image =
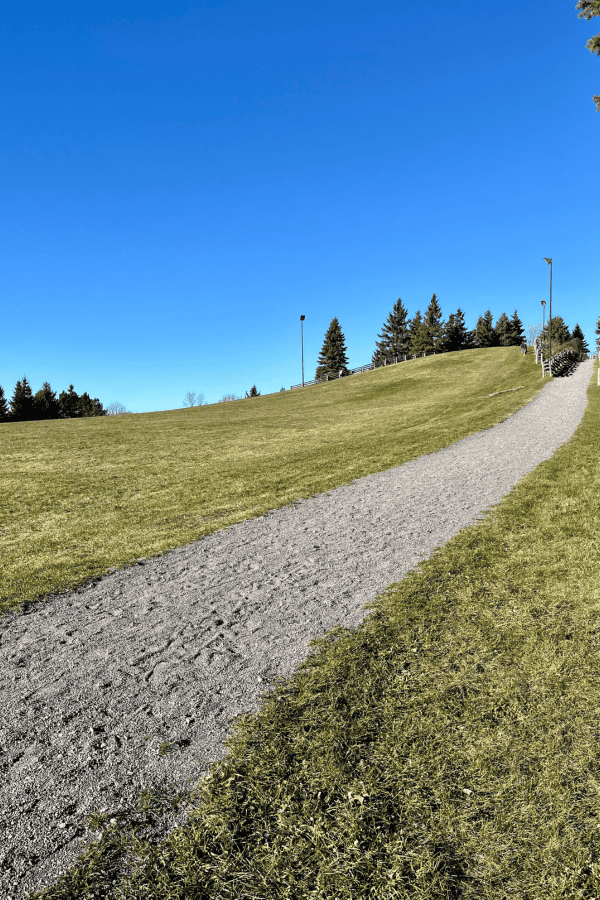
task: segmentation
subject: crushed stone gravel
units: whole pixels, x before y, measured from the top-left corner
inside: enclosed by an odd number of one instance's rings
[[[227,751],[220,742],[230,735],[230,719],[243,712],[257,712],[259,696],[275,676],[290,676],[309,653],[308,642],[336,626],[356,627],[365,617],[364,605],[502,499],[523,476],[552,455],[571,436],[584,414],[594,359],[582,362],[569,377],[551,380],[535,398],[501,424],[472,435],[440,451],[229,528],[134,567],[115,572],[74,592],[58,594],[0,620],[0,897],[17,900],[54,883],[98,834],[88,830],[83,817],[96,808],[112,816],[135,809],[141,790],[185,795]],[[166,811],[151,834],[158,841],[186,820],[187,803],[178,812]],[[169,741],[172,752],[162,756],[157,752],[162,741]]]

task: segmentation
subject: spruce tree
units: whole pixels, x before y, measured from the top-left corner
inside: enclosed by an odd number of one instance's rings
[[[507,347],[512,345],[511,323],[506,313],[504,311],[498,319],[494,328],[497,344],[498,346]]]
[[[595,334],[597,335],[596,342],[596,353],[600,353],[600,317],[599,317],[596,324]]]
[[[94,412],[91,399],[88,393],[84,392],[79,398],[78,407],[78,415],[81,417],[90,417],[94,415]]]
[[[456,317],[454,313],[449,315],[447,322],[444,325],[444,329],[442,347],[443,351],[447,352],[451,352],[459,350],[456,321]]]
[[[417,310],[414,316],[409,323],[409,355],[421,355],[424,350],[424,346],[426,341],[426,337],[423,330],[424,322],[420,310]]]
[[[426,339],[426,345],[423,349],[427,352],[436,351],[440,351],[442,348],[444,332],[444,326],[442,320],[442,312],[435,293],[434,292],[426,311],[424,319],[424,324]]]
[[[542,339],[545,347],[549,350],[549,339],[551,336],[552,350],[552,356],[556,353],[562,345],[568,342],[571,338],[570,331],[561,316],[553,316],[551,321],[547,323],[543,332]]]
[[[510,320],[510,331],[512,346],[520,346],[525,339],[525,335],[522,322],[519,317],[516,308]]]
[[[573,340],[577,341],[581,358],[584,359],[589,356],[589,347],[586,341],[582,330],[577,323],[574,329],[573,328],[572,337]]]
[[[41,389],[34,395],[34,402],[37,419],[45,420],[50,419],[57,419],[59,416],[59,403],[56,397],[56,393],[51,388],[50,384],[46,380],[43,384]]]
[[[74,418],[80,416],[79,404],[80,400],[79,396],[74,390],[73,383],[69,387],[68,392],[62,391],[58,398],[59,406],[59,414],[61,418]]]
[[[376,348],[371,361],[374,366],[383,364],[385,360],[390,360],[408,353],[410,338],[409,327],[407,321],[407,311],[399,297],[382,328],[382,333],[377,336],[381,339],[376,344]]]
[[[447,352],[457,351],[469,348],[469,334],[465,325],[464,313],[459,307],[455,314],[450,314],[447,322],[444,327],[444,334],[443,349]]]
[[[253,385],[250,390],[249,396],[252,397],[260,396],[260,392],[257,389],[256,385]]]
[[[464,313],[459,306],[455,319],[458,336],[460,340],[460,349],[471,349],[474,345],[472,333],[467,330],[465,322]]]
[[[497,341],[496,334],[493,327],[493,319],[491,310],[487,310],[484,316],[480,316],[477,321],[476,330],[475,328],[477,348],[497,346]]]
[[[12,398],[10,402],[11,410],[11,418],[15,421],[30,421],[34,419],[35,415],[34,401],[30,386],[25,375],[21,381],[17,381]]]
[[[0,386],[0,422],[4,422],[8,421],[9,417],[9,413],[8,406],[2,386]]]
[[[346,350],[345,341],[338,319],[334,316],[326,333],[321,351],[317,361],[315,380],[327,374],[331,377],[337,378],[341,371],[343,376],[348,375]]]

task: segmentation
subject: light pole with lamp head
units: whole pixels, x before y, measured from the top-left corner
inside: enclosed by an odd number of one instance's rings
[[[543,258],[550,266],[550,298],[549,321],[549,355],[550,359],[552,358],[551,349],[551,344],[552,310],[552,258]]]
[[[302,359],[302,386],[304,386],[304,373],[303,350],[303,323],[305,319],[305,315],[301,315],[300,317],[301,325],[301,337]]]
[[[545,311],[546,301],[542,300],[541,303],[541,304],[543,308],[543,330],[542,335],[545,329]]]

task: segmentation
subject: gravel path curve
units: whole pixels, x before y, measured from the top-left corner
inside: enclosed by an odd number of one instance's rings
[[[571,376],[549,382],[533,400],[499,425],[465,438],[441,451],[224,530],[134,567],[105,576],[99,582],[31,607],[28,612],[0,618],[0,897],[17,900],[52,883],[75,861],[84,845],[99,836],[86,830],[83,816],[96,808],[114,813],[134,808],[141,789],[186,792],[226,750],[220,743],[228,734],[232,716],[258,710],[258,698],[274,675],[289,676],[308,655],[308,642],[339,624],[352,628],[364,620],[366,604],[495,504],[523,477],[569,439],[583,416],[594,360],[581,363]],[[186,807],[161,819],[154,833],[158,839],[186,820]],[[159,757],[158,745],[165,740],[173,745],[173,753]]]

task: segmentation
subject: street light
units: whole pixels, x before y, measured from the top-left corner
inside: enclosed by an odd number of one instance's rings
[[[542,334],[544,333],[545,327],[545,311],[546,301],[542,300],[541,303],[541,304],[543,308],[543,330]]]
[[[302,358],[302,386],[304,386],[304,373],[303,350],[303,323],[305,319],[305,315],[301,315],[300,317],[301,327],[301,336]]]
[[[549,322],[549,353],[550,359],[552,358],[551,349],[551,343],[552,303],[552,258],[543,258],[550,266],[550,299]]]

